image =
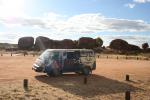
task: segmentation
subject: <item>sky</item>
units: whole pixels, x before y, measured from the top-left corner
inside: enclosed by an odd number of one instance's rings
[[[0,0],[0,43],[17,43],[19,38],[26,36],[32,36],[35,38],[38,36],[45,36],[51,39],[61,40],[64,39],[71,39],[76,40],[82,37],[93,37],[91,38],[102,37],[105,46],[108,46],[110,42],[114,39],[124,39],[129,43],[141,46],[141,44],[147,42],[150,44],[150,0]]]

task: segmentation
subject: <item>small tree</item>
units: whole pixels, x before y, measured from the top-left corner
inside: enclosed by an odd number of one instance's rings
[[[142,47],[144,50],[148,48],[149,47],[148,43],[144,43],[143,42]]]
[[[97,37],[96,40],[96,45],[97,47],[101,47],[103,44],[103,40],[99,37]]]

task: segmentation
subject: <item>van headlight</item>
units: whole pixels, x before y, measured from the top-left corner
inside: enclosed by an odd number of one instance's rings
[[[36,64],[34,64],[34,67],[38,67],[36,68],[41,67]]]

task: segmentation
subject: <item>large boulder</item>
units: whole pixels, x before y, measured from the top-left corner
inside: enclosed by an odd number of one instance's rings
[[[141,51],[140,47],[132,44],[129,44],[128,49],[128,51],[133,51],[140,52]]]
[[[128,46],[129,46],[128,42],[124,41],[126,40],[118,39],[114,39],[116,40],[112,40],[109,46],[112,50],[113,49],[123,51],[128,51]]]
[[[23,37],[19,39],[18,42],[18,48],[21,50],[28,50],[32,49],[32,48],[34,44],[34,38],[32,37]]]
[[[92,38],[86,37],[81,37],[78,42],[78,47],[81,48],[92,49],[96,47],[96,40]]]
[[[53,40],[53,43],[52,48],[55,49],[61,49],[62,48],[61,41],[55,40]]]
[[[62,45],[62,48],[65,49],[71,49],[75,48],[75,44],[72,40],[68,39],[65,39],[61,41]]]
[[[109,46],[111,49],[119,51],[121,53],[137,53],[141,52],[140,46],[139,48],[138,46],[131,44],[127,44],[129,43],[124,40],[120,39],[114,39],[116,40],[112,40]]]
[[[73,49],[75,46],[74,42],[72,40],[68,39],[66,39],[62,40],[58,41],[60,40],[53,40],[53,48],[56,49]]]
[[[52,40],[46,37],[40,36],[36,38],[35,47],[36,50],[44,50],[49,48],[52,49],[73,49],[75,47],[75,43],[71,40],[70,39],[58,40]]]
[[[44,50],[50,48],[52,48],[53,42],[54,41],[49,39],[49,38],[41,36],[40,36],[36,38],[35,45],[35,49],[38,50]]]

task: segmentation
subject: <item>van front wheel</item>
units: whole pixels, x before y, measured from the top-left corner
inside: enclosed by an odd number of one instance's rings
[[[53,69],[52,71],[52,75],[55,76],[59,76],[63,73],[58,69]]]

